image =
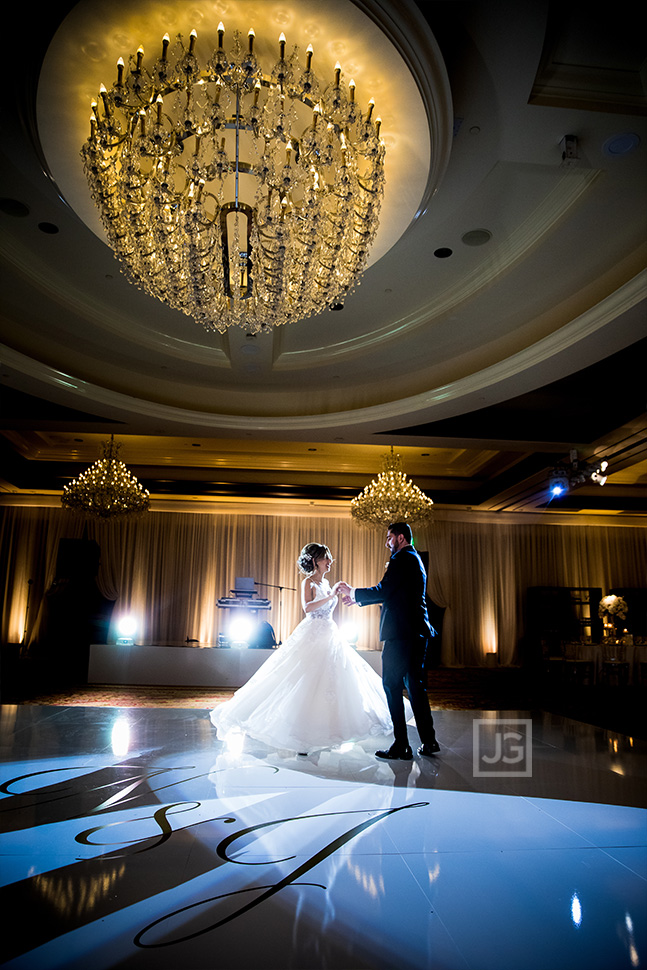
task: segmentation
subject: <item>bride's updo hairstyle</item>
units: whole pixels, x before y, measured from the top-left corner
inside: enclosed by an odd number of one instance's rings
[[[297,566],[300,572],[306,576],[310,576],[315,572],[316,564],[316,560],[326,556],[332,558],[330,551],[326,545],[310,542],[304,546],[297,560]]]

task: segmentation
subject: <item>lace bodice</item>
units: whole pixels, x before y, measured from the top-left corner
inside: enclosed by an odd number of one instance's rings
[[[327,619],[331,618],[338,601],[338,597],[336,596],[326,602],[305,614],[307,619]],[[314,602],[330,595],[331,589],[328,580],[324,578],[321,584],[313,584],[316,591]]]

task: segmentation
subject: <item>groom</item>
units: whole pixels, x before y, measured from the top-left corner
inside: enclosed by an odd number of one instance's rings
[[[386,545],[391,555],[384,577],[375,587],[357,589],[341,583],[339,589],[346,604],[356,603],[361,606],[381,602],[380,638],[384,643],[382,658],[382,680],[393,724],[395,741],[387,751],[376,751],[376,757],[388,760],[409,760],[413,757],[408,738],[403,698],[403,687],[407,690],[422,745],[418,749],[418,755],[429,756],[440,751],[435,735],[434,725],[424,682],[424,662],[427,640],[435,634],[429,623],[425,599],[426,574],[421,559],[412,544],[411,527],[406,523],[394,523],[388,527]]]

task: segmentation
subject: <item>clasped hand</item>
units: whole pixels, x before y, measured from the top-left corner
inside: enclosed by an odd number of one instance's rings
[[[352,598],[351,593],[352,588],[344,581],[340,581],[335,584],[334,591],[342,596],[342,602],[347,606],[355,605],[355,600]]]

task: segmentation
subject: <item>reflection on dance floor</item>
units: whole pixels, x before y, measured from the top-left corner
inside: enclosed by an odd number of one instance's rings
[[[2,773],[0,777],[2,956],[7,968],[84,970],[110,968],[324,968],[520,970],[609,970],[647,966],[647,875],[647,744],[547,714],[444,711],[435,716],[442,753],[436,758],[393,763],[377,762],[372,753],[385,739],[346,745],[305,758],[237,736],[218,742],[205,712],[182,709],[45,708],[26,705],[1,708]],[[530,772],[515,771],[517,756],[504,760],[496,747],[507,723],[524,724],[521,739]],[[490,744],[479,771],[474,744]]]

